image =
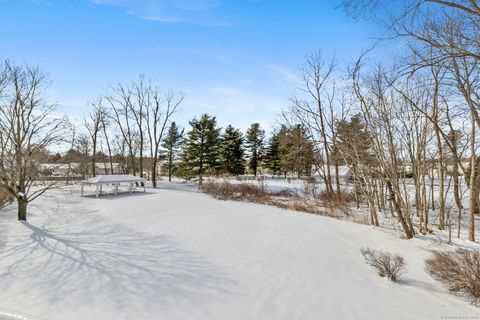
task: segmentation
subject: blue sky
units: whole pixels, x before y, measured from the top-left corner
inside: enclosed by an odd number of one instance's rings
[[[177,118],[180,123],[204,112],[216,115],[220,125],[225,126],[230,123],[244,130],[251,122],[259,122],[267,128],[275,119],[277,114],[290,103],[288,99],[299,84],[295,75],[306,54],[321,48],[326,56],[336,55],[340,63],[351,61],[371,45],[376,31],[373,25],[351,21],[335,8],[335,0],[103,0],[0,0],[0,58],[38,65],[51,76],[51,97],[62,106],[61,111],[78,117],[91,111],[86,103],[103,93],[109,84],[129,81],[143,74],[159,83],[163,87],[185,92],[186,99]]]

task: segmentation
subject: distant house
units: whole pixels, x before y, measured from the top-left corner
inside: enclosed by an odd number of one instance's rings
[[[63,164],[54,164],[44,163],[39,165],[39,167],[42,172],[45,176],[60,177],[72,176],[76,176],[75,172],[79,168],[79,164],[77,163]]]
[[[339,166],[338,168],[340,181],[341,180],[346,181],[353,179],[353,174],[352,169],[348,166]],[[319,179],[323,180],[323,178],[327,176],[328,172],[328,167],[326,166],[322,166],[318,167],[314,167],[313,170],[314,174],[313,175]],[[329,166],[331,179],[334,181],[336,176],[335,166]]]
[[[112,167],[109,162],[97,162],[96,165],[96,174],[101,175],[109,175],[112,173],[111,171],[111,167],[113,168],[113,174],[119,174],[123,173],[123,168],[121,164],[119,163],[112,163]]]
[[[87,170],[88,171],[87,175],[91,175],[91,163],[79,164],[81,163],[56,164],[44,163],[39,165],[40,169],[45,176],[58,177],[78,177],[86,174]],[[112,172],[111,167],[109,162],[100,162],[95,165],[97,175],[110,175]],[[123,174],[123,166],[119,163],[112,163],[113,174]]]

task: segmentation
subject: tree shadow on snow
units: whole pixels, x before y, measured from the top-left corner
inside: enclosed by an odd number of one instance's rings
[[[29,236],[18,236],[10,238],[0,254],[1,267],[0,272],[0,287],[3,295],[19,295],[27,291],[29,299],[36,298],[48,303],[62,301],[62,297],[67,296],[79,305],[87,305],[100,298],[109,297],[107,302],[115,309],[145,307],[145,303],[141,302],[135,305],[135,300],[151,301],[151,304],[175,305],[184,301],[199,303],[210,294],[228,293],[227,288],[231,283],[224,270],[193,253],[182,249],[171,239],[162,235],[150,235],[133,231],[119,225],[109,225],[103,220],[92,218],[89,222],[73,225],[60,225],[55,228],[38,227],[28,223],[22,223]]]

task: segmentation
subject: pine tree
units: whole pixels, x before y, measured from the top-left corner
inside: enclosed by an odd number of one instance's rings
[[[293,143],[289,137],[289,130],[284,124],[280,129],[277,134],[279,143],[278,153],[280,169],[282,173],[286,176],[289,172],[293,172],[295,168],[294,163],[289,152],[294,147]]]
[[[219,144],[220,128],[217,128],[216,117],[203,114],[199,120],[195,118],[189,122],[191,129],[187,134],[186,142],[184,142],[183,159],[183,166],[186,171],[191,174],[195,174],[199,176],[199,184],[201,185],[203,181],[203,175],[207,172],[214,172],[218,169],[219,163],[219,155],[220,149]]]
[[[259,123],[253,123],[247,131],[246,138],[246,142],[250,155],[249,165],[249,169],[253,171],[253,172],[256,177],[257,173],[258,165],[260,161],[260,155],[261,155],[264,143],[265,131],[261,129]]]
[[[284,153],[281,159],[284,169],[289,172],[296,172],[299,177],[303,174],[310,175],[312,167],[314,163],[314,148],[313,144],[309,139],[306,129],[301,125],[297,125],[291,128],[290,128],[285,131],[284,139],[281,139],[283,145]]]
[[[374,158],[371,153],[371,143],[370,134],[366,128],[366,125],[362,118],[362,114],[354,114],[349,121],[345,120],[339,121],[336,125],[337,139],[336,143],[338,150],[334,150],[334,153],[341,153],[341,155],[334,155],[339,157],[342,156],[348,165],[354,165],[360,162],[368,164],[372,164]]]
[[[162,147],[166,149],[167,168],[168,172],[169,181],[171,181],[172,174],[175,157],[178,152],[183,140],[184,129],[180,130],[176,123],[172,122],[170,126],[167,134],[163,141]]]
[[[222,137],[222,169],[226,171],[227,173],[237,175],[244,174],[245,170],[244,159],[243,136],[240,130],[236,129],[229,125],[225,130],[225,132]]]
[[[280,158],[280,145],[278,133],[273,133],[269,141],[265,154],[264,161],[264,165],[269,169],[271,174],[277,175],[281,173]]]

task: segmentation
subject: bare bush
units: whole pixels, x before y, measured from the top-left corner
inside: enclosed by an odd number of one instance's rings
[[[317,203],[313,203],[307,199],[303,198],[299,198],[295,200],[291,206],[292,209],[296,211],[308,213],[325,215],[325,213],[320,207]]]
[[[312,213],[318,213],[316,208],[312,205],[305,205],[303,201],[300,207],[300,199],[298,195],[290,190],[270,191],[263,186],[259,186],[249,183],[230,183],[226,181],[218,182],[210,180],[203,183],[203,191],[217,199],[225,200],[248,201],[263,204],[271,205],[282,208]],[[295,200],[294,202],[290,201],[293,199]]]
[[[317,194],[317,188],[318,190],[317,182],[316,178],[313,176],[308,176],[304,181],[303,191],[304,195],[309,196],[315,197]]]
[[[334,215],[337,210],[346,215],[350,215],[350,205],[353,199],[350,194],[343,192],[338,193],[329,191],[323,191],[318,194],[317,198],[321,203],[325,207],[329,209],[331,214]]]
[[[13,201],[13,197],[8,191],[1,187],[0,188],[0,208],[4,207],[4,206]]]
[[[471,251],[459,249],[454,252],[445,252],[435,251],[432,257],[426,260],[426,269],[432,277],[447,286],[450,292],[468,297],[470,299],[476,304],[480,303],[480,251]]]
[[[230,183],[227,181],[217,182],[214,180],[208,180],[203,183],[202,191],[217,199],[224,200],[247,201],[269,205],[284,209],[288,209],[308,213],[327,216],[339,219],[345,217],[345,212],[347,212],[351,198],[345,194],[336,195],[331,198],[322,198],[324,201],[314,198],[302,196],[291,190],[286,189],[275,191],[271,191],[264,187],[250,183]],[[328,203],[329,210],[325,210],[325,203]]]
[[[277,197],[291,198],[292,197],[298,197],[298,194],[293,191],[289,189],[282,189],[284,190],[275,191],[271,191],[267,192],[272,196]]]
[[[264,188],[250,184],[244,183],[234,184],[226,182],[221,183],[217,183],[213,181],[205,181],[202,187],[204,192],[211,195],[217,199],[226,200],[246,200],[254,202],[265,203],[270,199],[270,195]]]
[[[362,248],[361,252],[365,259],[366,263],[376,269],[380,277],[386,277],[391,281],[395,282],[398,278],[405,270],[405,265],[404,258],[397,254],[392,255],[392,254],[385,252],[368,248]]]

